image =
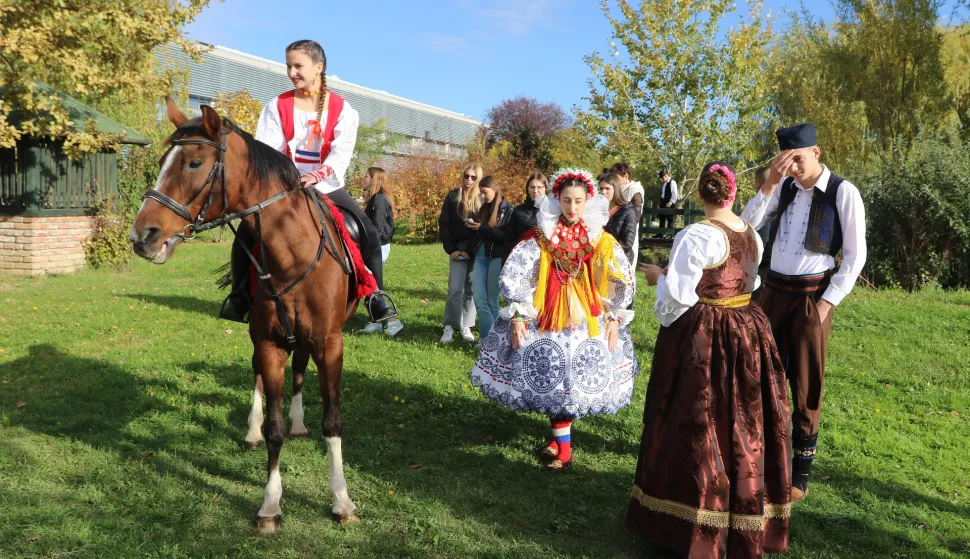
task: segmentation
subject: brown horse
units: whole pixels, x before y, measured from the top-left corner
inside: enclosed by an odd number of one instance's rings
[[[350,280],[346,268],[346,255],[332,219],[324,219],[317,196],[300,189],[298,171],[286,156],[254,139],[204,105],[201,116],[190,120],[167,98],[167,112],[177,131],[165,142],[171,146],[160,161],[161,170],[155,188],[147,194],[129,236],[136,254],[160,265],[170,259],[179,243],[195,232],[241,216],[242,224],[261,241],[261,289],[256,289],[248,327],[254,350],[252,360],[256,383],[246,445],[250,449],[265,438],[268,455],[268,481],[257,520],[260,531],[273,532],[281,527],[280,451],[285,437],[283,412],[284,368],[293,351],[294,391],[291,408],[292,436],[307,436],[303,421],[302,382],[309,356],[316,362],[323,409],[323,434],[329,450],[330,486],[336,500],[332,512],[343,523],[357,521],[356,506],[349,497],[342,466],[341,443],[342,427],[339,403],[343,355],[342,327],[350,312],[347,307]],[[262,397],[266,399],[266,422],[263,426]]]

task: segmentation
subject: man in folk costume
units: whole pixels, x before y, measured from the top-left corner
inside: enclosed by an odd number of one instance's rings
[[[663,209],[672,209],[678,200],[678,187],[676,181],[672,179],[667,169],[663,169],[658,174],[662,182],[661,190],[660,207]],[[674,227],[674,220],[672,215],[665,215],[661,214],[659,217],[659,228]]]
[[[361,251],[367,268],[373,273],[378,289],[367,304],[373,322],[383,322],[395,318],[396,312],[383,300],[383,268],[381,246],[378,230],[345,189],[345,175],[352,161],[360,115],[344,99],[326,88],[326,56],[321,46],[314,41],[302,40],[290,44],[286,50],[288,75],[296,88],[278,96],[264,106],[257,125],[256,139],[287,155],[300,171],[302,186],[315,188],[326,195],[345,215],[350,214],[363,229],[359,243],[368,249]],[[223,308],[223,318],[243,320],[249,309],[249,296],[255,281],[250,277],[249,262],[241,246],[235,242],[232,257],[233,290]]]
[[[770,226],[765,254],[770,256],[770,267],[759,302],[769,320],[791,386],[793,431],[792,502],[803,500],[808,493],[808,482],[816,452],[819,427],[827,343],[831,328],[834,309],[852,289],[865,263],[867,252],[863,203],[857,187],[836,175],[819,162],[820,150],[817,144],[815,125],[808,123],[777,130],[780,153],[773,162],[763,188],[748,204],[741,216],[754,227]],[[843,263],[836,269],[835,255],[842,249]]]

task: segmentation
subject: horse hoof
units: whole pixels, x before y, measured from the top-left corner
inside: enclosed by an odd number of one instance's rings
[[[257,517],[257,526],[260,533],[265,534],[271,534],[281,529],[282,521],[281,515],[276,515],[272,517]]]
[[[334,514],[334,515],[341,525],[345,525],[353,523],[360,521],[360,518],[355,510],[348,513]]]
[[[255,441],[244,441],[244,448],[248,451],[252,451],[258,448],[262,444],[263,440],[259,440]]]
[[[292,433],[291,432],[290,437],[290,438],[295,440],[308,439],[310,435],[308,431]]]

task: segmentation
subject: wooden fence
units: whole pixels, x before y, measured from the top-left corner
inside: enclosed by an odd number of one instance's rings
[[[687,203],[681,208],[666,208],[654,207],[653,201],[647,201],[645,206],[642,210],[640,225],[640,247],[671,248],[675,234],[688,225],[692,224],[704,219],[704,210],[695,203]],[[672,216],[674,226],[662,228],[653,226],[653,221],[661,215]],[[743,208],[739,201],[735,201],[732,207],[733,213],[740,215]]]

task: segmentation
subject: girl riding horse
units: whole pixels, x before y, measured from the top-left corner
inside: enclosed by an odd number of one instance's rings
[[[345,175],[352,159],[360,116],[342,97],[326,88],[326,56],[322,47],[313,40],[299,40],[286,47],[286,60],[288,75],[295,89],[282,94],[265,105],[258,122],[255,138],[287,156],[300,172],[303,187],[313,187],[327,195],[341,211],[362,228],[360,242],[362,255],[369,270],[373,273],[378,289],[366,305],[373,322],[383,322],[393,319],[398,313],[384,301],[383,267],[380,237],[375,226],[345,189]],[[232,255],[232,290],[223,308],[222,317],[244,322],[249,308],[252,285],[248,260],[242,243],[253,244],[247,234],[243,233],[243,238],[234,244]]]

